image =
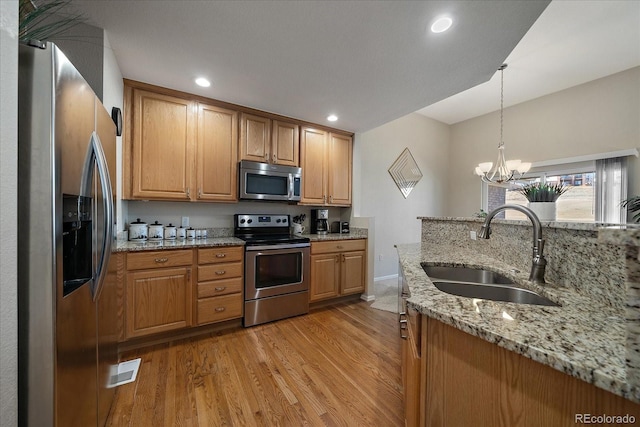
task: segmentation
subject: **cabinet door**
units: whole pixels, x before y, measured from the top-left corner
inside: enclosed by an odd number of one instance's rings
[[[356,252],[344,252],[340,254],[341,260],[341,294],[344,295],[356,293],[364,291],[365,279],[365,271],[366,259],[364,251],[360,251]]]
[[[161,268],[163,269],[145,270],[128,273],[127,278],[126,311],[127,315],[126,322],[127,338],[138,337],[187,327],[191,325],[192,291],[190,268]]]
[[[222,201],[237,201],[237,112],[218,107],[199,103],[198,108],[197,169],[197,200]]]
[[[176,199],[189,200],[192,186],[193,152],[195,129],[195,116],[193,110],[193,103],[187,100],[159,94],[138,89],[133,89],[133,128],[132,155],[131,164],[133,172],[132,177],[132,198],[137,199]]]
[[[327,132],[311,128],[302,127],[301,131],[300,146],[300,154],[302,171],[303,175],[302,180],[302,188],[301,203],[306,203],[320,205],[325,204],[327,200],[326,195],[326,150]]]
[[[297,124],[280,121],[273,121],[272,126],[272,162],[276,164],[292,166],[299,166],[299,128]]]
[[[335,205],[351,205],[352,166],[352,137],[335,134],[329,134],[328,161],[328,204]]]
[[[405,426],[419,426],[421,408],[420,401],[420,381],[421,375],[419,354],[417,351],[413,333],[409,324],[406,338],[402,342],[402,369],[404,392]]]
[[[329,298],[335,297],[339,295],[340,265],[340,254],[324,254],[322,255],[315,255],[311,256],[311,266],[310,301],[312,302]]]
[[[240,132],[240,159],[261,162],[271,162],[271,120],[267,118],[243,113],[241,117]]]

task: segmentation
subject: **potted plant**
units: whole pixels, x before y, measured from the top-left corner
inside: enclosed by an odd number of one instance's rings
[[[534,211],[540,220],[545,221],[554,221],[556,218],[556,200],[570,188],[561,184],[537,183],[532,183],[522,187],[517,191],[526,197],[529,202],[529,208]]]
[[[633,218],[632,216],[633,221],[637,223],[640,222],[640,208],[640,196],[632,196],[622,201],[621,205],[627,208],[629,212],[634,213]]]

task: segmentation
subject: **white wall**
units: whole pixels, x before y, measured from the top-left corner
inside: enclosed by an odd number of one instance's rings
[[[444,216],[447,196],[445,182],[449,160],[449,126],[418,114],[413,113],[367,132],[356,135],[354,155],[354,171],[359,169],[359,176],[354,176],[354,181],[358,183],[359,191],[354,191],[354,211],[362,217],[375,217],[375,256],[374,274],[377,278],[397,274],[397,255],[394,244],[420,242],[421,222],[415,218],[419,216]],[[407,146],[424,176],[406,200],[399,190],[387,170]]]
[[[114,53],[109,41],[107,32],[105,30],[104,35],[104,57],[103,62],[104,66],[103,75],[103,104],[110,114],[112,107],[116,107],[123,111],[124,84],[122,75]],[[116,180],[116,193],[118,196],[116,204],[116,231],[123,231],[127,216],[127,203],[122,201],[121,197],[122,193],[122,137],[116,137],[116,157],[117,161],[116,170],[117,175]]]
[[[640,66],[629,70],[513,106],[504,110],[504,137],[506,158],[534,162],[634,148],[640,146]],[[450,169],[448,173],[450,198],[447,213],[451,216],[470,216],[481,208],[479,178],[472,173],[480,161],[496,161],[499,138],[499,111],[456,124],[451,127],[451,150]],[[629,195],[640,194],[640,159],[633,157],[630,162],[629,175]]]
[[[17,35],[18,23],[18,0],[1,0],[0,6],[0,187],[0,260],[0,333],[0,424],[7,427],[17,425],[17,270],[17,115],[18,47]]]

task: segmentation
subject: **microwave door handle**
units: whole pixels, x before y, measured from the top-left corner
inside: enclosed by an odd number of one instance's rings
[[[294,190],[294,178],[292,173],[289,173],[288,176],[289,187],[288,192],[288,197],[287,195],[288,200],[291,200],[293,198]]]

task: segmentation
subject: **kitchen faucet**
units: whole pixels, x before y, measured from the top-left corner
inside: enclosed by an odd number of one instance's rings
[[[491,232],[490,223],[496,214],[503,210],[510,209],[516,210],[523,213],[531,220],[533,227],[533,258],[529,280],[535,283],[541,284],[545,283],[544,275],[547,262],[543,254],[545,240],[542,237],[542,228],[538,216],[530,209],[520,205],[513,205],[505,204],[496,208],[488,214],[482,227],[479,233],[479,238],[489,239]]]

